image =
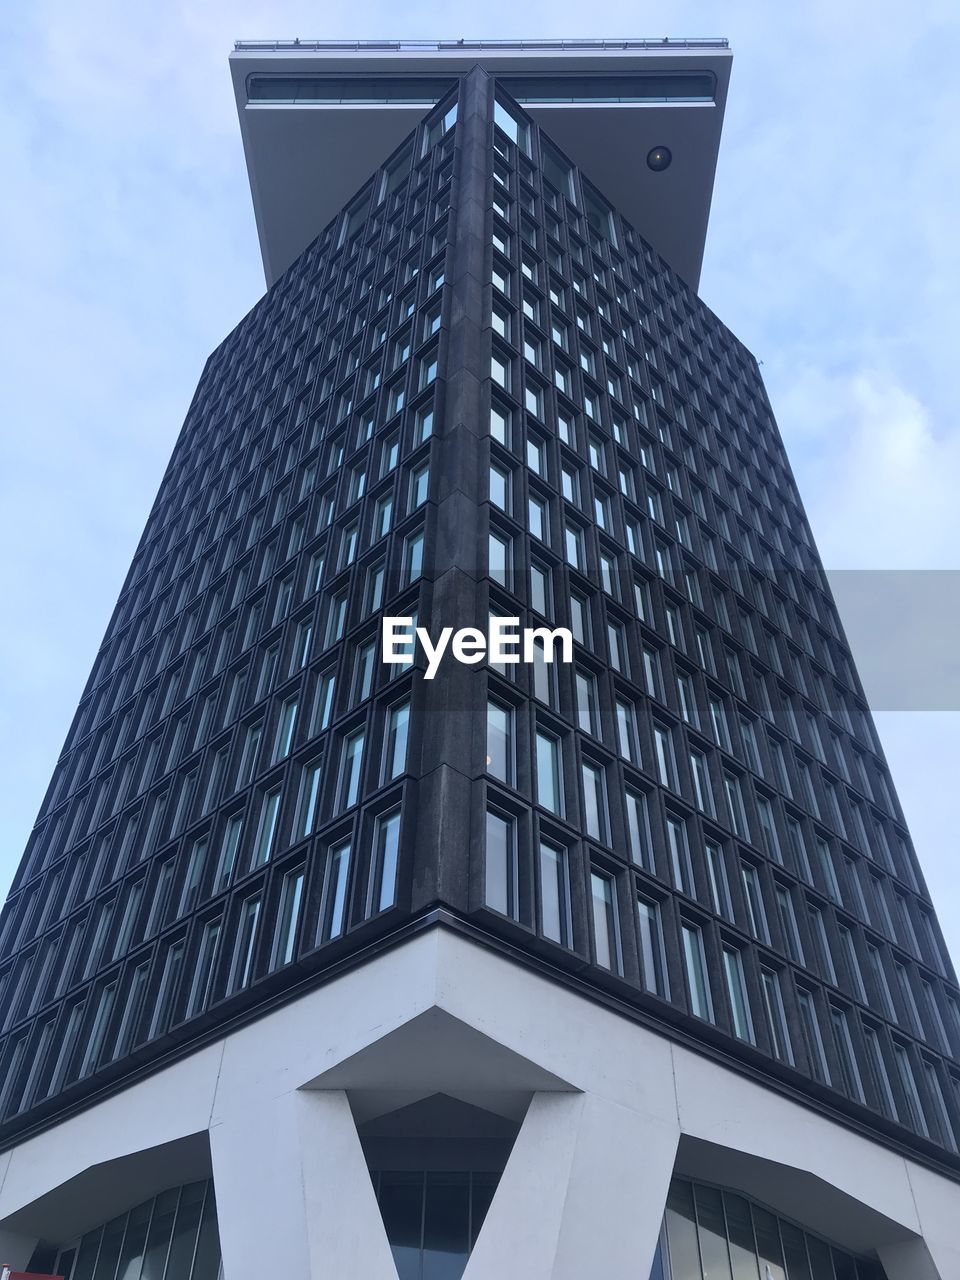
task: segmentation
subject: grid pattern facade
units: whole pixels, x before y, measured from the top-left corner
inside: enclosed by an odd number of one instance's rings
[[[753,358],[485,73],[470,72],[209,359],[0,922],[0,1122],[11,1139],[289,996],[438,904],[481,935],[667,1030],[956,1172],[960,1117],[960,996]],[[573,631],[574,663],[445,668],[433,683],[422,680],[423,658],[389,669],[377,660],[382,614],[411,615],[429,627],[483,625],[490,614]]]

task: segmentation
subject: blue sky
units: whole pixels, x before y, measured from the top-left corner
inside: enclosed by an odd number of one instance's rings
[[[0,11],[0,154],[4,300],[0,339],[0,529],[6,626],[0,628],[0,893],[14,871],[206,355],[264,291],[227,61],[233,39],[267,37],[729,36],[735,56],[701,295],[759,358],[825,564],[832,568],[960,568],[960,429],[956,391],[960,242],[955,230],[960,183],[960,82],[954,69],[960,14],[953,0],[930,0],[906,14],[899,3],[811,0],[787,7],[762,0],[638,5],[595,0],[588,9],[560,0],[516,6],[492,0],[481,9],[425,3],[395,5],[169,1],[159,8],[102,0],[37,0]],[[960,713],[882,712],[877,721],[949,945],[960,963],[960,877],[953,795],[960,756]]]

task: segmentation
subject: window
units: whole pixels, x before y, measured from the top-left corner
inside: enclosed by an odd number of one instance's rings
[[[281,792],[278,787],[264,797],[251,866],[256,867],[268,861],[272,853],[277,829],[281,796]]]
[[[282,705],[278,723],[271,763],[275,763],[285,758],[291,750],[296,722],[298,703],[296,699],[290,699]]]
[[[732,829],[740,838],[749,840],[749,832],[743,800],[740,779],[730,773],[724,773],[724,787]]]
[[[540,920],[541,930],[544,936],[564,946],[572,947],[572,933],[569,880],[568,854],[566,850],[541,840],[539,850],[541,905]]]
[[[584,811],[584,827],[588,835],[594,839],[605,842],[607,838],[607,821],[605,783],[605,776],[602,768],[583,760],[581,770]]]
[[[634,764],[639,764],[640,760],[639,738],[637,729],[636,716],[633,704],[621,699],[616,699],[615,705],[618,745],[620,753],[624,758]]]
[[[504,511],[508,511],[510,474],[507,470],[494,463],[490,465],[489,478],[489,484],[490,502]]]
[[[689,757],[695,802],[700,810],[712,816],[715,814],[715,809],[706,756],[698,750],[691,750]]]
[[[893,1046],[894,1058],[907,1106],[907,1123],[917,1132],[929,1138],[929,1132],[918,1091],[909,1052],[906,1046],[894,1041]]]
[[[420,577],[423,569],[424,533],[421,531],[406,538],[404,553],[404,572],[406,584],[412,583]]]
[[[659,904],[639,896],[637,902],[638,925],[640,938],[640,949],[641,975],[645,991],[663,998],[669,998],[669,992],[660,909]]]
[[[855,1053],[846,1011],[831,1005],[830,1010],[831,1026],[836,1053],[841,1075],[841,1086],[846,1094],[857,1101],[865,1102],[865,1095]]]
[[[771,1050],[777,1059],[794,1065],[794,1057],[784,1007],[779,975],[776,971],[761,967],[760,972],[760,982]]]
[[[809,1069],[814,1078],[827,1085],[832,1083],[824,1047],[813,993],[804,988],[797,988],[797,1004],[800,1016],[800,1023]]]
[[[364,744],[364,732],[358,731],[347,736],[343,743],[342,749],[340,775],[338,782],[337,802],[337,810],[340,811],[355,804],[359,797],[362,761]]]
[[[488,809],[486,816],[485,875],[485,901],[488,906],[502,914],[518,920],[518,867],[515,822]]]
[[[384,763],[384,781],[391,781],[405,771],[409,731],[410,703],[406,701],[390,708],[387,714],[386,735]]]
[[[732,1023],[735,1035],[740,1039],[755,1045],[756,1042],[747,992],[741,952],[735,948],[723,947],[724,974],[731,1012]]]
[[[596,679],[593,675],[578,671],[575,676],[575,684],[577,699],[577,715],[578,727],[583,731],[593,736],[599,736],[599,711],[597,697]]]
[[[317,943],[321,944],[340,936],[343,930],[345,921],[346,892],[351,850],[350,842],[343,842],[330,849],[324,871],[318,922]]]
[[[704,844],[706,865],[711,901],[714,911],[719,915],[732,922],[734,918],[725,862],[722,847],[714,841],[708,840]]]
[[[217,919],[205,923],[195,963],[195,970],[186,1007],[186,1017],[193,1017],[204,1011],[208,1006],[212,995],[216,961],[218,956],[222,931],[222,921]]]
[[[270,965],[271,971],[291,963],[295,956],[297,932],[302,901],[305,876],[303,868],[287,873],[282,883],[275,935]]]
[[[711,996],[707,976],[706,963],[702,932],[695,926],[684,923],[681,927],[682,946],[690,1009],[695,1016],[708,1021],[714,1021]]]
[[[562,815],[562,790],[560,764],[560,743],[556,738],[538,731],[536,735],[536,794],[538,803],[555,814]]]
[[[182,970],[185,945],[182,940],[169,945],[164,959],[160,982],[157,992],[147,1038],[151,1040],[162,1034],[168,1029],[173,1015],[174,1001]]]
[[[622,969],[619,944],[615,883],[612,877],[596,871],[591,871],[591,893],[595,959],[599,966],[619,973]]]
[[[512,784],[514,767],[513,724],[512,711],[498,702],[487,701],[487,738],[486,767],[488,772],[503,782]]]
[[[508,587],[510,575],[510,540],[505,536],[491,531],[488,537],[488,570],[490,578],[501,586]]]
[[[371,915],[384,911],[395,904],[396,895],[401,813],[398,809],[378,817],[375,824],[369,895],[367,914]]]
[[[679,791],[677,779],[676,766],[673,748],[672,736],[670,728],[654,723],[654,739],[658,776],[661,784],[675,791]]]
[[[679,817],[667,815],[666,822],[667,845],[669,851],[673,880],[677,888],[692,898],[696,895],[695,883],[685,822]]]
[[[773,813],[772,805],[769,799],[761,794],[757,794],[756,801],[763,846],[768,855],[776,861],[782,864],[783,860]]]
[[[427,500],[429,487],[429,465],[425,463],[415,468],[411,475],[411,511],[424,504]]]
[[[332,710],[335,684],[334,675],[328,672],[320,676],[317,682],[311,727],[311,735],[321,732],[329,727]]]
[[[547,539],[547,508],[545,503],[537,497],[531,496],[528,499],[528,527],[531,535],[542,541]]]
[[[564,527],[564,544],[567,563],[577,569],[583,569],[585,560],[583,533],[578,527],[568,524]]]
[[[891,1119],[899,1119],[895,1100],[881,1045],[878,1030],[868,1025],[864,1025],[863,1031],[867,1062],[869,1066],[875,1095],[883,1112]]]
[[[627,817],[627,832],[631,859],[648,870],[652,870],[651,845],[647,799],[644,794],[627,787],[624,793]]]
[[[212,893],[217,894],[229,885],[236,865],[243,828],[243,814],[236,814],[228,819],[225,830],[218,863],[212,888]]]
[[[745,898],[749,928],[753,935],[764,943],[769,943],[769,934],[761,889],[758,869],[750,863],[741,862],[741,877]]]

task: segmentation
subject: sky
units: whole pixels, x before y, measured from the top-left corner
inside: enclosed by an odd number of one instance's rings
[[[545,2],[471,5],[340,3],[168,0],[160,7],[105,0],[36,0],[0,7],[0,290],[0,536],[4,625],[0,626],[0,895],[14,873],[204,361],[265,289],[226,57],[236,38],[434,38],[727,36],[735,54],[700,293],[759,360],[823,560],[837,570],[960,570],[960,423],[956,391],[960,242],[955,230],[960,189],[960,78],[954,73],[960,11],[954,0],[926,0],[908,11],[884,0],[807,0],[796,6],[753,0],[687,3]],[[960,713],[927,698],[923,710],[877,710],[878,727],[949,947],[960,965],[960,880],[953,792],[960,763]],[[947,592],[927,612],[948,638],[960,614]],[[854,643],[896,649],[881,612]]]

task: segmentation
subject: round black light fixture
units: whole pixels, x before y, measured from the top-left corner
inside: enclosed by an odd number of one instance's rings
[[[672,161],[672,152],[667,146],[656,146],[648,152],[646,160],[648,167],[655,172],[661,172],[667,169],[670,165]]]

